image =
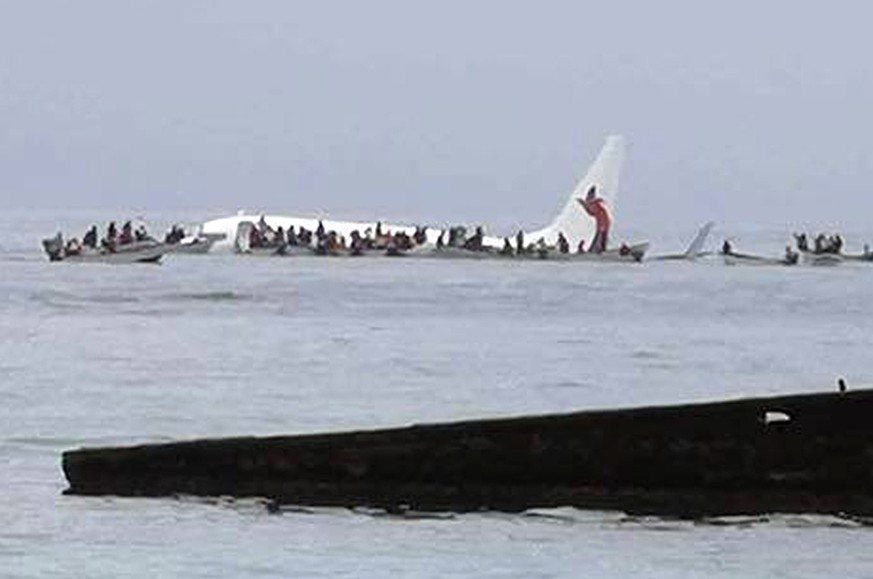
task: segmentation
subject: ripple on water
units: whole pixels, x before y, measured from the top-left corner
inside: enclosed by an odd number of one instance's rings
[[[227,290],[219,290],[215,291],[187,292],[177,292],[164,294],[163,298],[169,301],[194,302],[237,302],[251,300],[252,296],[248,294]]]

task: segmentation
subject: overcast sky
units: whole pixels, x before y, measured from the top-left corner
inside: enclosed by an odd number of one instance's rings
[[[873,166],[873,11],[863,2],[660,2],[348,1],[78,1],[0,0],[0,208],[202,209],[204,218],[243,208],[355,218],[382,217],[540,224],[556,212],[609,133],[625,134],[629,146],[618,209],[619,221],[636,228],[674,223],[686,230],[711,217],[719,222],[860,227],[871,222]]]

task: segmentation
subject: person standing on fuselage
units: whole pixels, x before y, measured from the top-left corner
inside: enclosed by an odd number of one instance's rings
[[[597,196],[596,186],[591,186],[586,195],[585,199],[577,199],[587,214],[595,219],[596,233],[590,245],[589,252],[600,253],[606,250],[607,246],[609,230],[611,226],[611,218],[605,202],[602,198]]]

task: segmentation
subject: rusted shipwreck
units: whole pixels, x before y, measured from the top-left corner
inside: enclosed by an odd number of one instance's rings
[[[873,390],[742,399],[710,403],[609,410],[411,426],[402,428],[309,435],[209,439],[128,447],[77,449],[63,453],[63,468],[69,483],[68,494],[133,496],[218,495],[271,498],[277,504],[381,507],[463,511],[488,509],[514,511],[535,507],[567,506],[679,517],[786,512],[873,515]]]

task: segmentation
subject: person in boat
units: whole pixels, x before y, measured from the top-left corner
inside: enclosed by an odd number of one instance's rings
[[[590,247],[590,251],[600,253],[606,250],[608,242],[608,236],[611,225],[611,218],[604,199],[597,195],[597,189],[596,185],[592,185],[586,195],[585,199],[577,199],[587,214],[594,218],[596,231]]]
[[[332,230],[325,235],[325,242],[327,253],[331,255],[335,255],[339,253],[340,247],[340,243],[338,234]]]
[[[724,255],[731,255],[733,251],[732,246],[729,240],[725,239],[722,246],[721,253]]]
[[[557,244],[559,252],[563,254],[568,254],[570,249],[569,243],[567,239],[564,235],[563,232],[559,232],[558,235]]]
[[[399,237],[396,235],[394,236],[388,236],[388,240],[385,249],[386,255],[391,256],[397,256],[402,255],[402,251],[398,244]]]
[[[116,248],[117,242],[117,228],[114,220],[108,224],[106,236],[101,240],[101,247],[106,250],[110,252],[114,252]]]
[[[183,228],[179,226],[174,224],[165,236],[164,243],[169,244],[173,244],[177,243],[186,236]]]
[[[315,235],[317,239],[322,239],[325,235],[325,227],[322,221],[323,220],[319,220],[315,231]]]
[[[374,245],[373,233],[373,229],[371,227],[367,227],[364,232],[363,238],[362,239],[364,249],[373,249]]]
[[[328,255],[328,249],[327,236],[315,237],[315,251],[316,255]]]
[[[472,236],[464,242],[463,247],[464,249],[472,251],[482,251],[483,249],[484,232],[482,226],[477,226],[475,230],[474,235]]]
[[[349,249],[352,256],[359,256],[363,255],[364,251],[364,245],[363,240],[358,230],[353,230],[350,234],[350,240],[351,240]]]
[[[833,253],[837,254],[841,253],[842,249],[844,243],[842,237],[838,234],[833,235],[833,244],[832,242]]]
[[[581,239],[577,247],[577,253],[580,254],[584,254],[586,251],[585,244],[585,240]]]
[[[459,228],[455,226],[449,227],[448,244],[449,247],[456,247],[458,243]]]
[[[249,230],[249,247],[252,249],[256,249],[266,246],[264,234],[258,228],[254,227]]]
[[[293,224],[289,226],[286,236],[287,238],[287,244],[290,246],[294,246],[298,245],[297,234],[296,236],[295,230]]]
[[[439,249],[443,249],[445,245],[445,239],[446,231],[442,230],[439,235],[436,242],[436,248]]]
[[[97,249],[98,234],[96,225],[92,225],[90,229],[86,233],[83,238],[83,246],[92,249]]]
[[[823,253],[825,249],[826,239],[824,234],[820,234],[815,237],[814,244],[814,253],[817,254]]]
[[[415,232],[413,236],[413,239],[416,245],[423,245],[427,240],[427,226],[416,226]]]
[[[795,232],[794,236],[796,244],[798,250],[804,252],[808,251],[808,241],[806,233],[796,234]]]
[[[266,216],[262,214],[259,219],[257,226],[261,233],[264,233],[272,228],[267,224],[265,217]]]
[[[390,231],[383,229],[381,221],[376,223],[375,234],[375,238],[373,246],[377,249],[387,249],[393,240],[393,236]]]
[[[478,251],[482,251],[484,248],[484,228],[480,225],[476,227],[474,235],[472,239],[473,241],[473,246],[474,250]]]
[[[144,224],[140,224],[134,232],[134,237],[135,241],[139,242],[148,241],[150,238]]]
[[[500,255],[508,256],[512,256],[515,252],[512,246],[508,237],[504,237],[503,242],[503,246],[500,251]]]
[[[792,249],[790,245],[787,245],[785,249],[785,257],[784,259],[786,264],[794,265],[798,262],[799,258],[799,254]]]
[[[298,236],[298,240],[300,245],[308,247],[311,247],[312,243],[312,232],[305,228],[301,226]]]
[[[134,239],[133,234],[133,229],[131,221],[126,221],[122,227],[118,242],[121,245],[132,243]]]
[[[274,239],[274,243],[281,249],[283,249],[287,246],[286,235],[283,227],[280,225],[276,230]]]
[[[64,248],[64,254],[67,256],[71,256],[80,255],[82,251],[82,246],[77,238],[74,237],[68,240]]]
[[[627,244],[623,242],[620,246],[619,251],[619,255],[624,256],[626,256],[630,254],[630,248]]]
[[[521,229],[517,233],[515,238],[516,242],[516,251],[518,255],[522,255],[525,251],[524,238],[524,233]]]

